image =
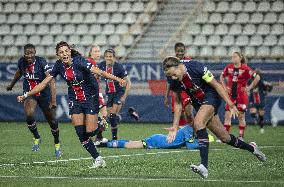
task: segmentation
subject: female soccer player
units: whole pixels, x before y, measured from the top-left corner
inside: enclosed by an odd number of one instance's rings
[[[85,59],[75,51],[71,49],[68,43],[62,41],[56,45],[56,53],[59,59],[56,62],[49,75],[39,84],[31,90],[23,95],[16,98],[20,102],[24,101],[25,99],[34,95],[38,93],[46,87],[48,83],[55,79],[58,74],[65,80],[68,86],[69,108],[69,113],[71,116],[73,124],[80,141],[83,146],[91,155],[94,159],[94,162],[92,168],[104,167],[106,166],[105,162],[102,158],[97,151],[95,146],[92,141],[88,137],[93,136],[97,133],[98,109],[99,102],[98,99],[98,84],[95,84],[96,80],[92,74],[97,74],[105,77],[111,79],[118,81],[121,85],[125,85],[125,81],[108,73],[104,72],[92,65]]]
[[[38,104],[41,109],[44,115],[50,126],[52,135],[54,136],[55,152],[56,157],[60,157],[62,152],[59,139],[59,131],[58,124],[54,111],[56,107],[56,93],[55,82],[51,81],[43,90],[32,97],[27,98],[24,102],[24,109],[26,117],[27,126],[33,135],[34,136],[33,141],[32,151],[39,151],[40,147],[41,138],[37,129],[36,122],[34,118],[34,113]],[[24,45],[24,56],[18,60],[18,69],[15,74],[13,79],[9,86],[7,87],[7,91],[11,91],[16,83],[22,76],[24,77],[23,86],[23,92],[26,93],[31,90],[48,76],[49,76],[49,71],[51,70],[44,58],[36,56],[36,51],[35,46],[31,44]]]
[[[229,98],[222,86],[214,77],[210,71],[202,64],[196,61],[192,61],[191,63],[184,63],[175,57],[166,57],[163,62],[163,68],[166,76],[171,77],[172,81],[170,86],[174,93],[175,102],[174,113],[173,126],[167,129],[169,132],[168,137],[168,141],[171,142],[175,139],[177,133],[179,118],[180,118],[182,106],[180,98],[180,91],[185,90],[192,100],[192,104],[197,112],[193,124],[199,142],[199,146],[201,161],[201,165],[191,165],[192,170],[200,175],[204,178],[208,178],[208,151],[209,145],[208,134],[205,128],[209,128],[221,141],[238,148],[247,150],[254,154],[260,161],[266,161],[265,155],[260,151],[255,143],[248,144],[242,141],[237,139],[234,135],[230,134],[224,129],[217,113],[219,107],[221,103],[220,95],[229,106],[232,115],[234,116],[238,114],[238,110],[234,104]]]
[[[112,139],[115,140],[117,139],[118,123],[118,117],[117,115],[120,111],[123,104],[124,104],[127,97],[129,93],[131,87],[131,83],[127,76],[127,72],[122,65],[116,61],[115,51],[112,49],[107,49],[104,53],[104,61],[100,63],[98,67],[102,70],[112,74],[126,81],[126,86],[124,89],[123,87],[119,85],[119,82],[111,80],[106,80],[106,92],[105,90],[107,97],[107,107],[109,116],[109,120],[111,125],[112,133]]]
[[[248,105],[248,94],[253,87],[257,84],[260,78],[250,67],[246,65],[244,56],[238,52],[234,52],[232,56],[232,63],[227,65],[224,70],[220,76],[220,80],[222,85],[229,95],[232,102],[236,105],[239,112],[238,114],[239,124],[239,138],[243,140],[246,124],[245,115]],[[225,107],[225,118],[224,125],[225,129],[229,132],[231,125],[231,114],[229,110],[229,106],[228,103]],[[248,81],[253,78],[254,79],[251,84],[247,87]],[[225,78],[228,78],[227,85],[225,82]]]

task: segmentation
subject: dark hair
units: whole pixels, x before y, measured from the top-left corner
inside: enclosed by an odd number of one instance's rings
[[[35,49],[35,46],[33,44],[27,43],[29,44],[24,45],[24,50],[29,49]]]
[[[58,43],[57,44],[55,50],[56,48],[56,53],[57,53],[60,47],[65,46],[69,48],[70,50],[71,48],[71,57],[74,57],[79,55],[82,56],[81,53],[74,49],[75,46],[72,45],[71,47],[67,42],[63,41],[62,41]]]
[[[105,57],[105,54],[109,52],[110,53],[112,53],[114,57],[116,56],[115,53],[114,49],[110,48],[106,50],[105,49],[104,55]]]
[[[101,48],[97,45],[92,45],[89,51],[88,56],[91,57],[91,53],[93,48],[98,48],[99,49]]]
[[[178,66],[180,63],[180,61],[177,57],[170,56],[166,57],[163,61],[163,70],[166,71],[170,68],[176,66]]]
[[[255,68],[255,73],[259,75],[260,77],[262,73],[260,69],[258,67],[256,70]]]
[[[174,47],[175,51],[178,47],[183,47],[185,50],[185,45],[181,42],[177,42]]]
[[[240,59],[241,64],[245,64],[246,62],[246,60],[244,56],[239,52],[233,52],[239,56],[241,60]]]

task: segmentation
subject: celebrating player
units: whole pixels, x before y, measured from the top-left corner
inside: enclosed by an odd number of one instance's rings
[[[24,102],[24,110],[25,112],[27,125],[30,131],[34,135],[33,142],[32,151],[39,151],[40,147],[41,138],[37,129],[37,125],[33,115],[38,104],[50,126],[52,134],[54,138],[55,152],[56,157],[60,157],[62,152],[59,139],[59,132],[58,123],[54,111],[56,107],[56,93],[55,82],[51,81],[46,87],[39,92],[33,96],[28,98]],[[11,83],[7,88],[7,91],[11,91],[16,83],[23,75],[24,78],[23,85],[23,89],[24,95],[31,90],[48,76],[49,76],[49,71],[51,70],[47,63],[45,59],[36,55],[36,51],[35,46],[31,44],[24,45],[24,56],[18,60],[18,68]]]
[[[83,146],[90,154],[94,158],[94,162],[92,168],[104,167],[106,166],[105,162],[99,154],[95,146],[92,141],[90,141],[89,137],[96,135],[97,131],[98,113],[99,108],[98,91],[98,85],[96,80],[92,74],[97,74],[104,77],[118,81],[120,85],[125,85],[125,81],[101,70],[92,65],[78,53],[70,48],[68,43],[61,41],[56,46],[56,53],[59,59],[56,62],[49,75],[40,83],[31,90],[23,95],[16,98],[20,102],[38,93],[42,90],[59,74],[66,82],[68,86],[69,108],[69,113],[71,116],[73,124],[80,141]]]
[[[173,126],[167,129],[169,130],[168,139],[169,143],[175,139],[177,132],[179,120],[181,114],[182,108],[180,93],[184,89],[191,98],[193,106],[197,112],[196,116],[195,116],[193,125],[199,142],[199,146],[201,161],[201,165],[191,165],[192,170],[200,175],[204,178],[208,178],[208,151],[209,145],[208,134],[206,128],[209,128],[221,141],[238,148],[246,150],[252,153],[261,161],[266,161],[266,157],[258,148],[254,142],[248,144],[236,138],[234,135],[230,134],[224,129],[217,113],[219,107],[221,103],[220,95],[229,106],[232,116],[238,115],[238,110],[225,91],[222,86],[214,77],[210,71],[202,64],[196,61],[189,63],[184,63],[175,57],[166,57],[163,62],[163,68],[166,75],[175,81],[172,81],[170,86],[173,91],[175,101],[174,110]]]
[[[238,52],[234,52],[232,56],[232,63],[227,65],[224,70],[220,76],[220,80],[222,85],[229,95],[232,102],[236,105],[239,112],[237,116],[239,120],[239,138],[243,140],[246,124],[245,115],[248,105],[248,94],[252,88],[254,88],[260,78],[245,62],[243,55]],[[225,107],[225,118],[224,125],[225,129],[229,132],[231,125],[231,115],[228,102]],[[254,77],[254,79],[251,84],[247,88],[247,82]],[[227,85],[225,82],[225,78],[228,78]]]
[[[181,92],[182,110],[182,114],[179,123],[180,126],[182,126],[188,123],[192,123],[193,120],[192,107],[190,98],[188,96],[185,91],[183,91]],[[176,43],[174,48],[175,50],[176,57],[185,62],[186,62],[190,63],[191,57],[185,55],[185,46],[184,44],[179,42],[180,43]],[[174,97],[172,93],[170,93],[170,87],[168,82],[166,85],[166,91],[164,97],[164,103],[167,108],[169,105],[168,97],[171,95],[171,105],[172,113],[174,113]],[[169,78],[168,81],[171,81]]]
[[[112,74],[120,78],[125,80],[127,83],[125,88],[124,88],[116,81],[107,79],[106,82],[107,107],[109,116],[109,120],[111,125],[112,135],[112,139],[115,140],[117,139],[118,123],[118,117],[117,115],[121,109],[122,106],[125,102],[126,98],[128,95],[131,87],[131,83],[127,76],[127,73],[123,66],[120,63],[116,62],[115,55],[115,51],[112,49],[107,49],[104,53],[104,61],[100,63],[98,67],[102,70]]]

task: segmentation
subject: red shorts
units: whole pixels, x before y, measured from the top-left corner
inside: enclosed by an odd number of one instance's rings
[[[190,102],[191,104],[191,100],[190,98],[186,93],[185,91],[182,91],[181,94],[182,110],[183,113],[185,110],[185,106],[189,104]],[[174,97],[172,93],[171,98],[171,105],[172,113],[174,113]]]
[[[249,99],[248,101],[248,96],[244,91],[242,94],[238,94],[237,96],[238,97],[234,99],[231,97],[231,93],[230,96],[231,101],[236,105],[236,106],[239,111],[246,111],[248,107]],[[227,111],[229,111],[229,106],[230,105],[226,104],[225,109]]]
[[[99,93],[99,109],[104,108],[102,107],[106,106],[104,98],[102,93]]]

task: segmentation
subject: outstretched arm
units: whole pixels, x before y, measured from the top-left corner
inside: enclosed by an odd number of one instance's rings
[[[260,80],[260,76],[257,74],[251,84],[247,87],[246,86],[246,91],[249,93],[251,89],[255,88],[255,87],[258,83]]]
[[[122,96],[120,100],[121,100],[122,103],[124,103],[126,99],[126,98],[129,94],[131,87],[131,82],[129,78],[128,77],[124,77],[126,78],[122,79],[126,81],[126,86],[124,95]]]
[[[11,82],[7,87],[6,89],[7,91],[11,91],[18,80],[21,78],[22,74],[20,70],[18,69],[15,74]]]
[[[94,66],[91,68],[91,72],[100,76],[102,76],[108,79],[115,80],[113,81],[117,81],[119,82],[121,86],[126,86],[126,81],[118,77],[104,71],[103,71],[100,69]]]

